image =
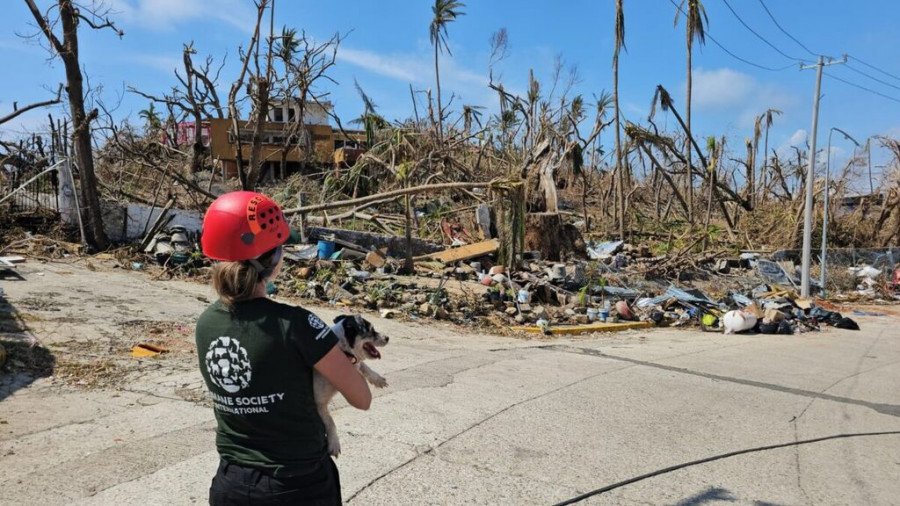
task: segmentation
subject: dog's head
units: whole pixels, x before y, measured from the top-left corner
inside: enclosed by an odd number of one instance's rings
[[[388,344],[389,338],[378,333],[369,321],[357,314],[355,315],[340,315],[334,319],[335,326],[343,328],[343,335],[339,332],[334,332],[338,335],[340,348],[347,354],[355,356],[358,360],[373,359],[381,359],[381,354],[378,347]]]

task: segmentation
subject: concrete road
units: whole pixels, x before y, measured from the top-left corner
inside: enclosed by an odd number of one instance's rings
[[[485,504],[490,505],[556,504],[602,487],[668,467],[729,452],[843,434],[900,431],[900,321],[886,317],[860,317],[861,332],[833,330],[799,336],[729,336],[677,330],[655,330],[560,340],[525,340],[467,333],[441,323],[372,320],[392,341],[375,367],[391,384],[377,393],[370,412],[359,412],[339,402],[335,411],[344,453],[338,460],[347,505]],[[47,378],[28,383],[6,378],[0,399],[0,504],[162,505],[203,503],[216,465],[212,411],[183,393],[201,389],[199,374],[186,363],[169,366],[160,358],[115,390],[87,391],[52,384]],[[900,434],[843,438],[754,452],[683,468],[589,497],[579,504],[816,504],[900,504]],[[57,309],[26,309],[38,337],[49,343],[83,339],[114,339],[127,319],[188,321],[205,306],[199,298],[212,296],[207,287],[191,283],[151,281],[141,274],[120,271],[92,273],[76,265],[26,264],[26,281],[1,284],[12,304],[62,293]],[[339,313],[333,308],[316,308],[326,318]]]

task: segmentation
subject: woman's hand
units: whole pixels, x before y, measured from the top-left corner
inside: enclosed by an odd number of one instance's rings
[[[363,410],[368,410],[372,399],[372,395],[368,385],[357,369],[351,363],[349,359],[338,346],[334,346],[327,354],[314,365],[315,370],[324,376],[343,396],[351,406]]]

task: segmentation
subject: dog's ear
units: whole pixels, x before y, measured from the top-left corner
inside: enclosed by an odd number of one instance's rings
[[[356,324],[359,330],[360,334],[367,335],[373,335],[374,329],[371,323],[360,315],[355,315]]]
[[[342,326],[344,332],[344,336],[348,344],[352,348],[355,344],[356,338],[360,333],[360,329],[358,323],[358,317],[351,315],[339,315],[334,319],[334,323]]]

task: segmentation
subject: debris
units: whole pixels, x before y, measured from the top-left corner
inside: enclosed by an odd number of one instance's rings
[[[766,260],[757,260],[757,271],[762,278],[771,283],[783,286],[790,286],[796,288],[797,284],[784,270],[778,263]]]
[[[373,267],[377,268],[382,267],[386,264],[386,259],[384,253],[379,251],[371,251],[366,254],[365,259],[367,263]]]
[[[725,334],[732,334],[749,330],[755,327],[757,322],[757,318],[754,312],[738,310],[734,310],[732,311],[728,311],[722,318]]]
[[[858,316],[864,316],[881,317],[886,316],[886,313],[879,312],[875,312],[859,310],[855,310],[851,313]]]
[[[619,240],[617,241],[611,241],[600,243],[595,246],[587,246],[588,257],[592,260],[604,260],[612,257],[621,250],[624,243],[624,241]]]
[[[847,317],[843,317],[835,323],[834,327],[849,330],[854,330],[858,331],[860,328],[857,323],[853,320]]]
[[[531,326],[513,327],[512,330],[521,332],[532,333],[547,333],[555,335],[574,335],[595,332],[614,332],[635,329],[647,328],[652,327],[652,322],[639,322],[598,323],[583,325],[558,325],[549,327],[545,330],[538,326]]]
[[[380,317],[384,319],[391,319],[395,318],[398,313],[399,312],[393,309],[382,309],[380,312]]]
[[[143,358],[156,356],[160,354],[170,351],[166,348],[146,342],[141,342],[133,347],[131,353],[133,358]]]
[[[421,256],[416,258],[416,260],[437,260],[446,263],[469,260],[494,253],[499,249],[500,245],[499,240],[494,239],[485,241],[426,255]]]
[[[779,310],[774,308],[769,308],[765,310],[765,312],[761,322],[766,323],[779,323],[787,318],[785,314]]]
[[[814,302],[809,299],[801,299],[799,298],[794,300],[794,304],[796,304],[800,309],[807,310],[811,309],[813,303]]]
[[[634,314],[626,301],[620,299],[615,306],[616,312],[620,318],[627,320],[631,320],[635,318]]]

